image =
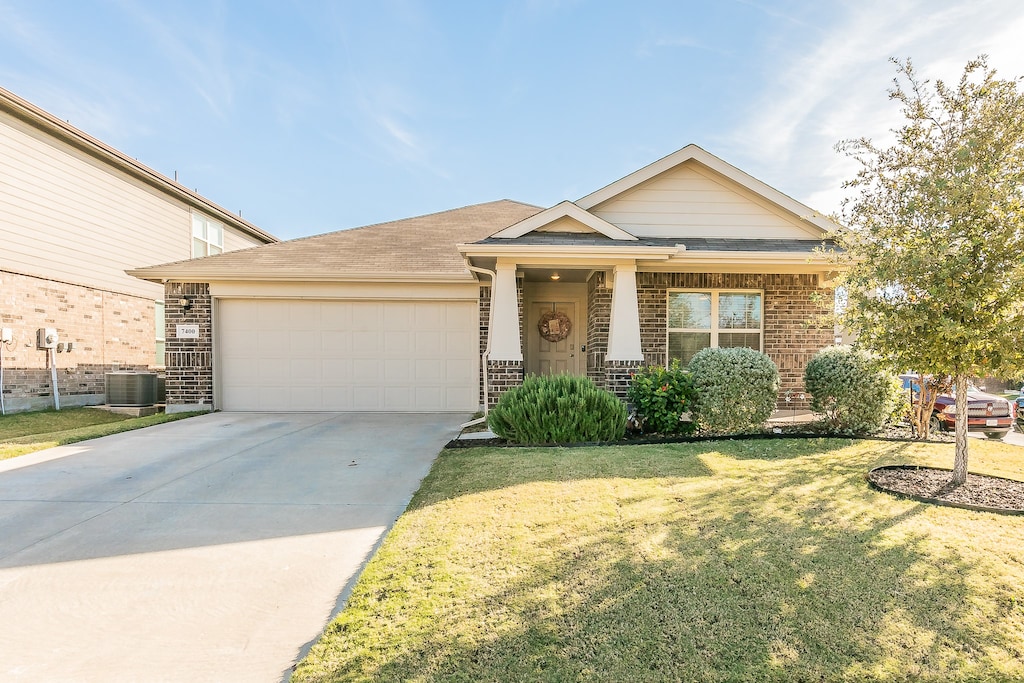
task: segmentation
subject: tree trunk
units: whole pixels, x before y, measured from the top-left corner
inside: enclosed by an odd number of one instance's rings
[[[954,376],[955,394],[955,455],[952,479],[953,485],[960,485],[966,482],[968,467],[968,377],[962,374]]]

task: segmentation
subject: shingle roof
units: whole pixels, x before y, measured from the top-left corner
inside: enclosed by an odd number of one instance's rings
[[[606,245],[624,248],[659,247],[671,247],[683,244],[687,251],[724,251],[795,253],[812,253],[819,247],[835,247],[834,240],[796,239],[751,239],[729,238],[690,238],[686,237],[666,238],[649,238],[641,237],[634,241],[613,240],[603,235],[592,233],[534,232],[512,240],[502,238],[488,237],[478,241],[477,244],[491,244],[498,245],[514,243],[520,245],[579,246]]]
[[[468,274],[464,260],[456,248],[456,244],[477,241],[540,211],[540,207],[509,200],[499,200],[412,218],[323,234],[196,259],[130,270],[131,275],[147,279],[198,277],[202,281],[250,276],[303,279],[366,275],[378,278],[391,274],[450,276]]]

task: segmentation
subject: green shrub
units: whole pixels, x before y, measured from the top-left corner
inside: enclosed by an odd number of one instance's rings
[[[497,404],[489,413],[488,424],[495,434],[516,443],[536,444],[543,443],[568,443],[610,441],[621,439],[624,434],[627,415],[625,405],[613,394],[597,387],[589,378],[570,375],[527,376],[521,386],[513,387],[502,394]]]
[[[827,427],[833,432],[846,434],[865,434],[879,430],[899,406],[902,393],[899,381],[895,374],[886,370],[870,353],[845,346],[822,348],[807,365],[804,374],[805,387],[811,396],[810,409],[823,415]]]
[[[747,348],[706,348],[696,354],[688,366],[696,391],[693,407],[694,418],[702,432],[712,434],[725,434],[755,431],[761,428],[776,408],[780,382],[778,369],[767,355]]]
[[[694,393],[693,383],[688,372],[680,368],[679,360],[675,358],[668,368],[656,366],[650,366],[643,368],[634,374],[627,392],[627,398],[633,405],[642,431],[666,434],[688,434],[694,431],[695,425],[691,420],[681,421],[680,417],[691,410]]]

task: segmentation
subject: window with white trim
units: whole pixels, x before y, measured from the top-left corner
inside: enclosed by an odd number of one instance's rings
[[[762,291],[737,290],[669,290],[668,295],[668,319],[667,324],[668,360],[677,359],[685,366],[699,350],[709,347],[745,347],[761,351],[763,346],[763,295]]]
[[[223,253],[223,236],[224,230],[222,224],[197,213],[192,213],[192,254],[194,258]]]

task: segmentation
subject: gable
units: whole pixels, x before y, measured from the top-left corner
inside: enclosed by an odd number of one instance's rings
[[[822,237],[822,230],[792,214],[732,180],[691,159],[669,169],[591,208],[592,213],[638,237],[670,238],[686,237],[781,239],[814,239]]]
[[[517,223],[495,233],[491,237],[499,239],[515,239],[536,232],[583,233],[597,233],[614,240],[636,241],[635,236],[568,201],[563,201],[554,206],[531,216]]]

